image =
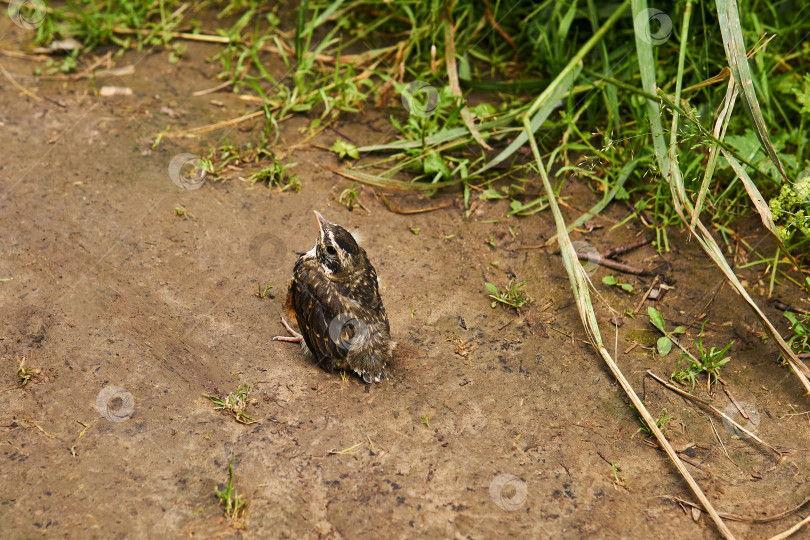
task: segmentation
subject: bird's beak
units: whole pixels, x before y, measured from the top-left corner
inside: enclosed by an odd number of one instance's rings
[[[324,227],[330,223],[316,210],[314,210],[314,213],[317,219],[321,237],[323,237],[324,233]]]

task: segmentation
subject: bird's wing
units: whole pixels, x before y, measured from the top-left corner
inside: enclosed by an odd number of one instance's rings
[[[310,269],[304,267],[300,269],[293,284],[292,301],[301,332],[310,350],[315,357],[316,361],[321,361],[325,358],[334,359],[341,359],[346,357],[349,349],[346,345],[351,337],[347,335],[348,328],[342,323],[341,308],[334,294],[330,293],[326,287],[327,282]]]

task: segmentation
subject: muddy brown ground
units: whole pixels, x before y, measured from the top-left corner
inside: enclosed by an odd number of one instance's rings
[[[236,117],[249,109],[233,95],[219,93],[224,109],[190,93],[216,85],[217,66],[205,63],[213,47],[192,44],[179,65],[168,64],[165,54],[128,53],[117,65],[135,64],[135,74],[118,80],[135,93],[122,99],[95,98],[87,81],[67,83],[35,79],[31,62],[4,57],[1,62],[17,82],[45,98],[40,103],[1,79],[0,108],[4,157],[0,170],[0,278],[14,278],[0,283],[0,445],[0,538],[218,538],[222,537],[339,538],[645,537],[714,538],[717,531],[705,514],[694,516],[666,497],[696,500],[663,453],[641,432],[634,411],[584,335],[558,255],[542,250],[513,251],[515,247],[538,244],[554,233],[549,214],[499,220],[507,206],[487,203],[465,220],[457,192],[440,193],[430,200],[392,195],[398,205],[409,208],[451,202],[449,208],[409,217],[388,212],[369,187],[359,197],[370,212],[350,212],[334,200],[349,183],[323,167],[337,167],[335,155],[310,146],[292,154],[304,186],[300,195],[236,181],[208,182],[194,192],[177,188],[167,173],[169,161],[180,152],[205,153],[208,141],[170,139],[151,151],[151,138],[168,124],[182,129]],[[695,243],[673,230],[673,251],[659,258],[649,245],[623,259],[639,266],[667,263],[673,288],[656,306],[668,321],[688,325],[694,338],[705,310],[708,343],[720,347],[733,340],[732,361],[721,371],[729,389],[751,412],[757,434],[788,453],[782,464],[748,439],[737,439],[715,418],[642,376],[648,368],[668,379],[677,360],[674,353],[663,359],[639,347],[625,354],[628,332],[637,339],[656,338],[646,316],[626,320],[618,335],[618,363],[654,414],[669,413],[668,432],[691,472],[720,511],[761,518],[795,507],[808,496],[808,415],[808,402],[799,384],[755,334],[759,324],[727,286],[712,296],[722,278]],[[310,248],[317,232],[312,209],[360,234],[379,275],[397,349],[389,380],[372,386],[320,370],[296,346],[270,341],[279,332],[283,289],[297,254]],[[504,285],[511,274],[528,281],[535,304],[520,313],[490,307],[484,281]],[[249,427],[215,410],[203,394],[225,394],[245,383],[252,386]],[[233,458],[235,487],[249,502],[243,531],[226,520],[213,492],[225,482]],[[338,126],[357,145],[384,139],[390,128],[385,114],[370,112]],[[620,276],[636,287],[630,296],[600,284],[607,270],[597,269],[592,277],[605,302],[620,311],[635,304],[652,279]],[[785,529],[808,513],[804,509],[772,524],[728,523],[741,538],[765,537]],[[609,233],[606,228],[573,238],[605,249],[633,239],[640,230],[632,226]],[[574,178],[564,189],[570,204],[584,209],[597,199]],[[281,148],[295,144],[307,119],[300,116],[284,123]],[[18,48],[23,31],[3,20],[4,48]],[[37,373],[25,388],[17,388],[16,371],[21,357]],[[628,213],[618,206],[596,220],[608,227]],[[614,339],[607,309],[598,307],[605,334]],[[312,143],[329,146],[338,135],[328,130]],[[457,340],[475,343],[467,357],[456,352]],[[757,295],[784,332],[783,316]],[[254,294],[259,284],[275,284],[263,300]],[[757,291],[759,276],[748,270],[740,272]],[[712,401],[725,410],[730,399],[718,391]],[[795,289],[784,288],[780,298],[800,302]],[[707,399],[704,377],[694,393]],[[190,218],[179,217],[173,208],[183,205]],[[162,112],[164,106],[181,114],[177,120]]]

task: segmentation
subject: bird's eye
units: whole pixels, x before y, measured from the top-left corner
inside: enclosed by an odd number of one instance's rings
[[[334,256],[337,254],[336,249],[332,246],[330,245],[326,247],[326,251],[328,255],[333,256]]]

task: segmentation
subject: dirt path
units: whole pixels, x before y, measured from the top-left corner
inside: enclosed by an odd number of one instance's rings
[[[23,87],[38,88],[39,103],[1,80],[0,110],[5,159],[0,167],[0,278],[14,278],[0,283],[0,381],[2,385],[0,537],[134,538],[223,536],[368,538],[459,537],[716,537],[711,521],[683,510],[664,496],[694,499],[663,453],[650,444],[613,379],[584,339],[559,258],[542,250],[514,251],[515,246],[538,244],[553,233],[548,214],[487,224],[504,213],[504,205],[489,204],[464,221],[456,193],[442,194],[428,202],[412,196],[395,198],[405,208],[452,201],[447,209],[414,216],[392,215],[366,187],[359,198],[372,212],[350,212],[333,200],[349,184],[322,167],[337,165],[334,154],[312,149],[295,152],[304,191],[286,194],[240,182],[206,183],[194,191],[178,189],[166,173],[172,157],[182,152],[203,153],[206,144],[195,140],[168,141],[151,151],[151,137],[168,125],[191,127],[236,116],[246,109],[234,96],[218,94],[224,109],[190,93],[213,85],[215,68],[203,60],[213,49],[193,45],[177,67],[164,57],[128,55],[119,64],[136,63],[136,73],[119,81],[135,94],[112,100],[93,97],[88,84],[34,81],[30,63],[3,57],[2,63]],[[808,496],[808,417],[784,415],[808,409],[795,378],[776,364],[775,352],[749,332],[757,323],[725,286],[705,310],[712,324],[706,338],[719,348],[733,339],[732,361],[722,372],[730,390],[758,416],[757,435],[790,452],[783,463],[712,419],[723,444],[717,441],[708,415],[642,376],[647,368],[668,379],[676,354],[660,359],[639,347],[618,357],[620,365],[655,414],[669,412],[668,433],[719,510],[757,518],[790,509]],[[379,274],[397,351],[391,379],[374,387],[319,370],[294,346],[276,343],[283,290],[297,253],[311,248],[317,231],[312,208],[359,234]],[[674,287],[657,306],[668,320],[689,325],[692,338],[700,330],[697,318],[721,278],[694,245],[675,235],[668,259]],[[490,307],[484,281],[505,285],[510,274],[526,280],[535,304],[521,314]],[[249,505],[243,533],[226,521],[213,491],[227,480],[227,463],[234,457],[234,483]],[[259,421],[246,427],[215,411],[203,394],[226,394],[244,383],[254,387],[247,413]],[[339,128],[359,144],[379,139],[388,127],[384,116],[370,116]],[[599,282],[608,272],[598,268],[592,276],[605,300],[620,310],[635,304],[651,279],[626,278],[637,288],[632,296],[608,289]],[[781,531],[799,519],[795,516],[767,525],[729,523],[739,537],[761,537]],[[636,230],[578,236],[602,249],[633,239]],[[618,349],[628,349],[624,336],[655,337],[645,315],[621,327]],[[38,373],[24,389],[16,389],[19,358]],[[588,191],[570,181],[571,203],[584,208],[593,201]],[[285,145],[298,141],[302,117],[283,124]],[[655,251],[648,245],[625,258],[641,266],[654,260]],[[608,225],[626,214],[619,208],[599,219]],[[457,341],[474,343],[468,356],[457,353]],[[273,283],[266,299],[255,296],[258,287]],[[720,391],[714,400],[722,410],[730,400]],[[315,143],[330,145],[336,135],[328,132]],[[6,34],[19,31],[3,20]],[[174,212],[182,204],[189,219]]]

